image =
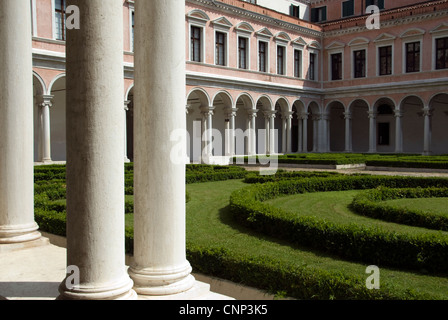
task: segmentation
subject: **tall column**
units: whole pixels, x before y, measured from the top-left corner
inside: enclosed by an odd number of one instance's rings
[[[39,131],[38,135],[39,139],[39,160],[44,163],[51,163],[51,139],[50,116],[50,109],[52,106],[52,99],[55,97],[51,95],[43,95],[37,97],[39,120]]]
[[[428,106],[429,107],[424,107],[423,111],[424,121],[424,155],[430,155],[431,153],[431,145],[432,127],[432,123],[431,119],[433,110]]]
[[[348,111],[343,113],[345,121],[345,152],[349,152],[348,153],[352,152],[352,116],[351,112]]]
[[[226,148],[227,156],[231,157],[235,155],[235,120],[238,109],[234,108],[230,109],[229,109],[226,115],[226,119],[228,120],[228,128],[226,131]]]
[[[287,143],[287,116],[283,114],[282,114],[281,118],[282,122],[282,145],[281,149],[279,148],[278,152],[286,154],[287,153],[286,149]]]
[[[376,153],[376,145],[377,141],[376,136],[376,112],[372,111],[370,111],[368,112],[369,124],[369,153]]]
[[[403,139],[402,126],[402,122],[401,120],[403,116],[402,110],[396,109],[394,110],[395,124],[395,153],[402,153],[403,151]]]
[[[249,155],[256,155],[257,151],[257,143],[256,126],[256,122],[257,114],[258,110],[254,109],[248,111],[248,120],[250,125],[249,132]]]
[[[314,114],[312,115],[313,125],[313,152],[319,152],[319,148],[321,137],[320,122],[321,124],[321,114]]]
[[[275,127],[275,123],[276,111],[272,111],[269,115],[269,134],[268,132],[269,138],[269,154],[273,154],[278,153],[278,149],[276,153],[275,146],[275,131],[276,131]]]
[[[213,117],[215,108],[212,105],[207,108],[203,108],[201,113],[203,117],[203,132],[202,136],[203,140],[203,163],[209,163],[213,155]]]
[[[67,135],[67,265],[79,267],[79,285],[68,285],[67,280],[61,282],[59,299],[80,300],[104,300],[137,298],[132,288],[133,283],[126,272],[124,238],[124,219],[123,110],[123,43],[122,0],[109,0],[106,7],[103,0],[69,0],[67,6],[76,5],[80,10],[80,18],[83,26],[79,29],[67,30],[66,52],[67,66],[67,111],[66,115]]]
[[[309,114],[307,113],[303,113],[305,114],[301,114],[302,124],[303,129],[302,134],[302,140],[303,146],[302,144],[303,149],[302,149],[304,153],[307,153],[308,151],[308,120]]]
[[[270,116],[269,112],[264,111],[263,113],[265,122],[265,153],[266,155],[270,154]]]
[[[37,231],[38,227],[34,220],[33,143],[33,103],[32,63],[31,26],[31,13],[29,0],[18,0],[14,1],[2,1],[0,8],[0,63],[1,67],[0,78],[0,176],[0,245],[26,242],[39,239],[41,235]]]
[[[325,152],[330,152],[330,127],[330,114],[328,113],[324,113],[322,114],[323,132],[323,146],[322,151]]]
[[[134,290],[142,297],[164,296],[185,293],[195,285],[195,279],[191,274],[192,268],[186,259],[185,190],[185,161],[181,159],[171,159],[170,154],[173,149],[178,147],[178,141],[171,141],[170,137],[173,132],[186,129],[185,98],[186,94],[185,63],[185,16],[185,2],[180,0],[135,1],[136,23],[135,70],[136,135],[134,195],[134,263],[128,271],[135,284]],[[209,129],[211,126],[211,112],[209,118]]]
[[[127,112],[129,111],[129,107],[128,107],[131,101],[125,101],[124,106],[124,162],[126,163],[130,163],[130,159],[128,157],[127,135]]]
[[[287,138],[286,147],[286,153],[290,154],[291,152],[292,154],[292,124],[293,112],[288,112],[286,116],[286,134]]]

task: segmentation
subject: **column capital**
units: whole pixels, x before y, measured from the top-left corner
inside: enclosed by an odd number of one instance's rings
[[[432,117],[433,115],[434,109],[432,109],[429,107],[425,107],[421,110],[423,111],[423,116],[428,117]]]
[[[287,120],[292,119],[294,114],[294,112],[290,111],[286,112],[283,112],[282,115],[282,119]]]
[[[377,112],[373,111],[369,111],[367,112],[368,114],[368,118],[371,119],[376,119],[377,116]]]
[[[201,114],[203,114],[205,116],[212,116],[214,115],[214,111],[216,108],[212,106],[208,106],[210,107],[201,108]]]
[[[54,99],[54,95],[39,95],[35,98],[37,98],[37,105],[40,107],[50,107],[50,109],[53,105],[53,104],[52,100]]]
[[[344,119],[347,120],[351,120],[352,118],[352,113],[349,111],[347,111],[343,113]]]
[[[225,118],[228,119],[236,117],[236,116],[238,109],[236,108],[229,108],[231,109],[227,109],[223,110],[225,111]]]
[[[308,120],[308,118],[310,114],[308,113],[298,113],[298,118],[302,120]]]
[[[270,110],[268,111],[263,111],[263,114],[266,119],[275,119],[277,112],[278,111],[273,110],[275,111]]]
[[[131,102],[131,100],[125,100],[124,103],[124,109],[125,111],[129,111],[129,107],[128,107]]]
[[[404,114],[404,112],[402,110],[396,109],[394,111],[394,117],[397,118],[402,118]]]

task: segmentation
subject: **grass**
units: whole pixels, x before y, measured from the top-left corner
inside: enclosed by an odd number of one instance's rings
[[[230,193],[247,185],[240,180],[228,180],[228,181],[191,184],[187,185],[187,189],[191,196],[191,200],[187,204],[186,224],[187,230],[187,245],[198,245],[206,247],[224,248],[248,257],[258,256],[271,258],[286,266],[304,265],[310,268],[322,269],[332,272],[341,272],[349,276],[364,277],[368,276],[365,272],[367,265],[341,260],[340,258],[303,248],[294,247],[287,243],[263,235],[242,227],[235,223],[231,217],[228,205]],[[428,294],[439,299],[448,299],[448,278],[389,269],[380,267],[381,273],[381,284],[391,286],[401,291],[414,291]],[[354,193],[346,192],[344,196],[344,203],[349,202]],[[337,208],[344,216],[343,204],[333,204],[333,208]],[[127,223],[132,224],[132,215],[127,215]],[[315,208],[324,209],[324,206],[315,202]],[[329,208],[327,215],[331,216]],[[327,204],[332,202],[327,200]]]
[[[394,207],[401,208],[411,208],[414,210],[419,210],[433,214],[448,217],[448,198],[424,198],[416,199],[410,198],[412,199],[397,199],[389,200],[382,202],[383,204]]]
[[[353,200],[354,196],[361,191],[353,190],[349,191],[340,191],[328,192],[310,193],[286,196],[279,197],[265,202],[296,215],[305,216],[314,216],[338,224],[348,224],[353,223],[369,227],[378,227],[388,231],[413,234],[415,235],[425,233],[440,233],[438,231],[392,223],[363,216],[357,214],[351,211],[348,206]],[[429,200],[427,199],[415,199],[417,203],[421,200]],[[448,232],[440,232],[447,235]]]

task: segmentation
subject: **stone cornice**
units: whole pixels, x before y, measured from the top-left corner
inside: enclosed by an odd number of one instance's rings
[[[217,9],[228,14],[233,14],[238,16],[247,18],[259,21],[265,24],[268,24],[275,27],[279,27],[284,29],[288,29],[302,34],[306,34],[312,37],[322,38],[322,32],[277,19],[269,16],[254,12],[238,7],[218,1],[212,0],[186,0],[186,2],[204,7],[211,9]]]

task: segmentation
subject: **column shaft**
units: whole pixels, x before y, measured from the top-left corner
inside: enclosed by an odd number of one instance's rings
[[[163,296],[185,292],[192,288],[195,282],[194,278],[191,274],[191,266],[186,259],[185,192],[185,159],[172,159],[170,155],[172,150],[178,147],[178,142],[169,139],[173,132],[186,129],[185,98],[186,94],[185,63],[185,2],[178,0],[152,0],[150,1],[136,1],[135,92],[136,132],[134,182],[134,263],[128,271],[134,281],[136,292],[143,296]],[[211,114],[208,114],[208,129],[211,129]]]
[[[374,112],[370,112],[369,110],[368,114],[369,118],[369,153],[375,153],[376,151],[376,145],[377,141],[376,136],[376,113]]]
[[[97,300],[135,298],[136,294],[132,289],[133,284],[125,270],[124,220],[123,107],[123,45],[122,0],[109,0],[106,7],[103,0],[69,0],[67,6],[76,5],[80,9],[81,29],[67,30],[67,111],[66,115],[67,135],[67,265],[79,267],[80,283],[72,287],[65,281],[60,284],[60,299],[70,299]]]
[[[33,103],[31,26],[31,13],[29,0],[17,0],[15,1],[3,1],[0,8],[0,62],[1,66],[0,79],[0,151],[0,244],[19,243],[39,239],[41,234],[37,231],[38,227],[34,220],[33,143]]]

